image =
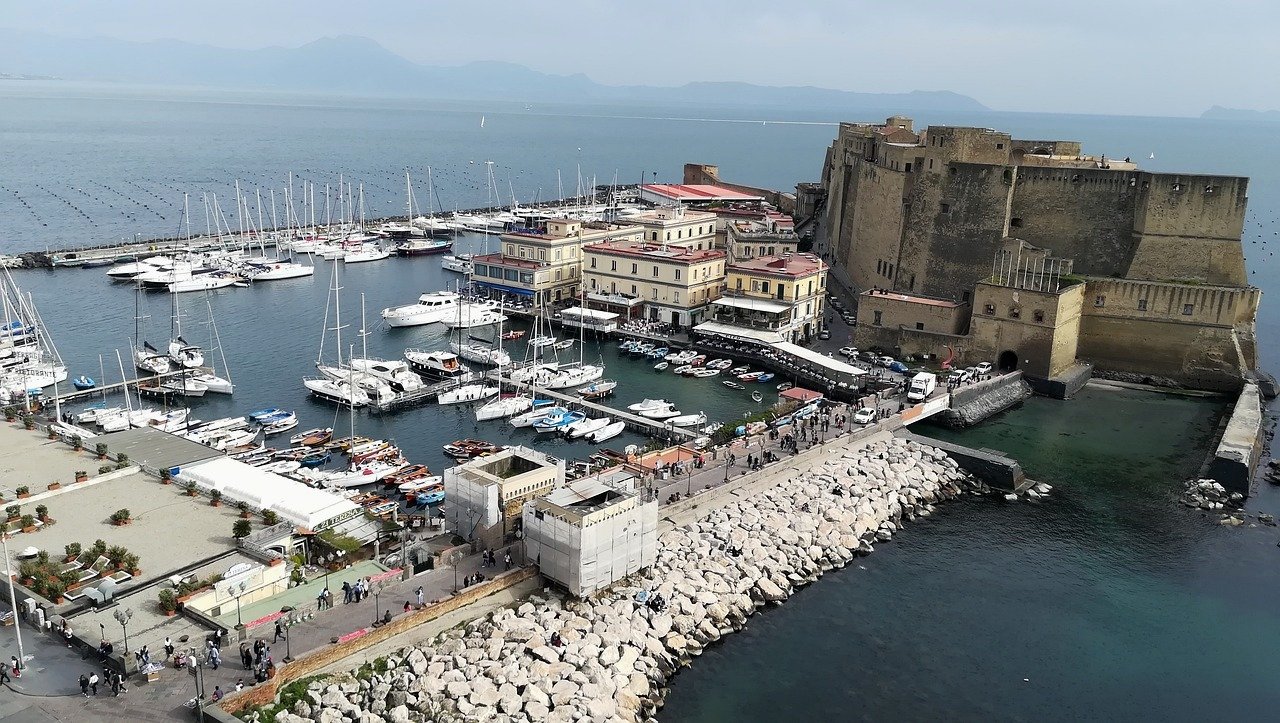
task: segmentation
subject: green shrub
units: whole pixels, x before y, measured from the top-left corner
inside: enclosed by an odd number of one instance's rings
[[[159,606],[162,611],[167,613],[176,611],[177,607],[177,596],[174,590],[166,588],[158,592]]]
[[[233,536],[238,539],[246,537],[251,534],[252,530],[250,520],[240,519],[234,522],[233,527]]]

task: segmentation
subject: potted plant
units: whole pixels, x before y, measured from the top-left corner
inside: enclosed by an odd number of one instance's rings
[[[220,490],[215,489],[210,491],[210,505],[216,507],[220,507],[221,503],[222,494]]]
[[[95,444],[95,450],[98,460],[104,460],[108,453],[108,446],[105,442],[100,442]]]
[[[24,428],[28,430],[34,430],[36,425],[36,421],[34,415],[28,413],[23,415],[22,420]]]
[[[8,522],[13,522],[18,520],[21,514],[21,507],[17,504],[6,507],[7,519]]]
[[[233,527],[233,537],[240,539],[248,536],[252,532],[251,523],[247,520],[241,519],[234,522]]]
[[[66,590],[64,582],[59,578],[54,578],[47,581],[44,586],[44,596],[52,601],[56,604],[61,604],[65,602],[63,595]]]
[[[106,552],[106,556],[114,568],[120,569],[124,567],[124,561],[129,552],[125,547],[117,545],[110,547]],[[121,510],[120,512],[127,512],[127,510]]]
[[[5,420],[11,423],[17,420],[18,411],[15,406],[6,406],[4,409]]]
[[[36,517],[41,521],[47,523],[49,520],[48,509],[46,505],[41,504],[36,507]]]
[[[82,482],[88,479],[87,472],[81,471],[77,471],[75,477],[75,482]],[[47,484],[47,490],[54,491],[61,489],[61,483],[57,481]]]
[[[30,491],[28,486],[24,485],[16,488],[16,493],[18,498],[22,499],[26,498],[30,496]]]
[[[141,571],[139,567],[139,555],[130,552],[125,555],[122,560],[123,565],[123,569],[129,571],[132,575],[136,577],[140,575]]]
[[[103,465],[98,468],[98,473],[101,475],[106,474],[113,471],[114,467],[111,465]]]
[[[73,542],[66,545],[64,548],[66,555],[66,562],[72,562],[81,554],[82,550],[81,544],[77,542]]]
[[[75,481],[79,483],[87,481],[89,477],[89,474],[87,470],[77,470],[75,474]]]
[[[262,513],[263,521],[266,526],[271,526],[277,524],[279,521],[278,514],[272,510],[264,510]]]
[[[46,427],[48,439],[52,440],[56,440],[58,437],[58,433],[56,428],[51,424]],[[34,419],[33,422],[34,425]]]
[[[243,501],[237,501],[236,506],[240,512],[240,519],[249,519],[249,511],[247,503]]]
[[[171,469],[166,467],[160,470],[160,477],[161,483],[167,485],[172,483],[172,473]]]
[[[195,481],[190,479],[185,485],[187,495],[193,497],[197,495],[198,489]]]
[[[131,519],[130,512],[127,508],[123,508],[111,514],[110,518],[113,524],[117,526],[128,525]]]
[[[71,438],[71,443],[74,451],[78,452],[83,450],[84,443],[82,438],[78,435],[73,435]]]
[[[25,533],[29,533],[34,532],[36,528],[35,523],[35,518],[29,514],[25,514],[20,519],[20,529]]]
[[[97,539],[90,549],[90,556],[95,559],[105,554],[108,545],[101,539]]]
[[[162,612],[167,616],[172,616],[176,614],[177,608],[177,597],[175,593],[172,589],[166,588],[158,592],[159,606]]]

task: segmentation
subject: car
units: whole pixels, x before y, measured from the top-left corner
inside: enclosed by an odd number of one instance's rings
[[[861,425],[865,425],[874,421],[876,417],[876,410],[867,408],[863,408],[854,413],[853,420],[854,422]]]
[[[849,325],[856,325],[856,315],[846,313],[841,316],[842,320]]]
[[[843,356],[850,358],[856,357],[858,354],[858,348],[850,346],[846,346],[839,349],[839,353]]]
[[[993,369],[993,364],[990,362],[982,362],[978,364],[973,368],[980,374],[986,374],[990,373]]]
[[[871,363],[875,363],[878,359],[878,355],[870,351],[864,351],[857,354],[857,358],[865,362]]]
[[[957,383],[962,383],[968,380],[971,376],[967,369],[957,369],[952,371],[949,377],[950,380]]]
[[[831,333],[828,329],[824,329],[819,332],[819,340],[829,340],[831,337]]]
[[[878,366],[884,367],[888,367],[896,361],[896,360],[889,356],[882,356],[875,360],[875,361]]]

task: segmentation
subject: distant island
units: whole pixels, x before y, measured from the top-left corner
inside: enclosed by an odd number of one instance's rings
[[[865,93],[804,86],[780,87],[737,82],[695,82],[673,87],[604,85],[582,74],[558,75],[543,73],[518,64],[501,62],[475,62],[452,67],[420,65],[396,54],[367,38],[351,36],[326,37],[295,48],[271,47],[249,50],[229,49],[176,41],[133,42],[107,38],[70,38],[0,28],[0,64],[10,75],[55,75],[63,79],[177,86],[332,93],[467,100],[504,100],[524,102],[627,103],[798,108],[844,111],[891,109],[895,111],[981,111],[989,109],[971,97],[948,91],[915,91],[900,93]]]
[[[1226,120],[1246,120],[1280,122],[1280,110],[1260,110],[1227,108],[1215,105],[1202,113],[1200,117],[1205,119]]]

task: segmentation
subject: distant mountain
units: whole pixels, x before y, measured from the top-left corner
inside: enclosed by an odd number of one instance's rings
[[[252,50],[235,50],[175,41],[134,42],[103,38],[79,39],[0,29],[0,72],[11,75],[39,75],[78,80],[241,89],[276,89],[289,91],[474,100],[496,100],[593,103],[602,102],[771,107],[797,107],[842,110],[872,109],[915,110],[987,110],[975,99],[947,91],[914,91],[906,93],[860,93],[812,87],[774,87],[735,82],[696,82],[677,87],[611,86],[596,83],[583,74],[553,75],[505,62],[477,62],[451,67],[419,65],[393,53],[368,38],[349,36],[323,38],[296,48],[271,47]]]
[[[1265,110],[1233,109],[1215,105],[1201,114],[1201,118],[1223,120],[1246,120],[1280,122],[1280,110]]]

